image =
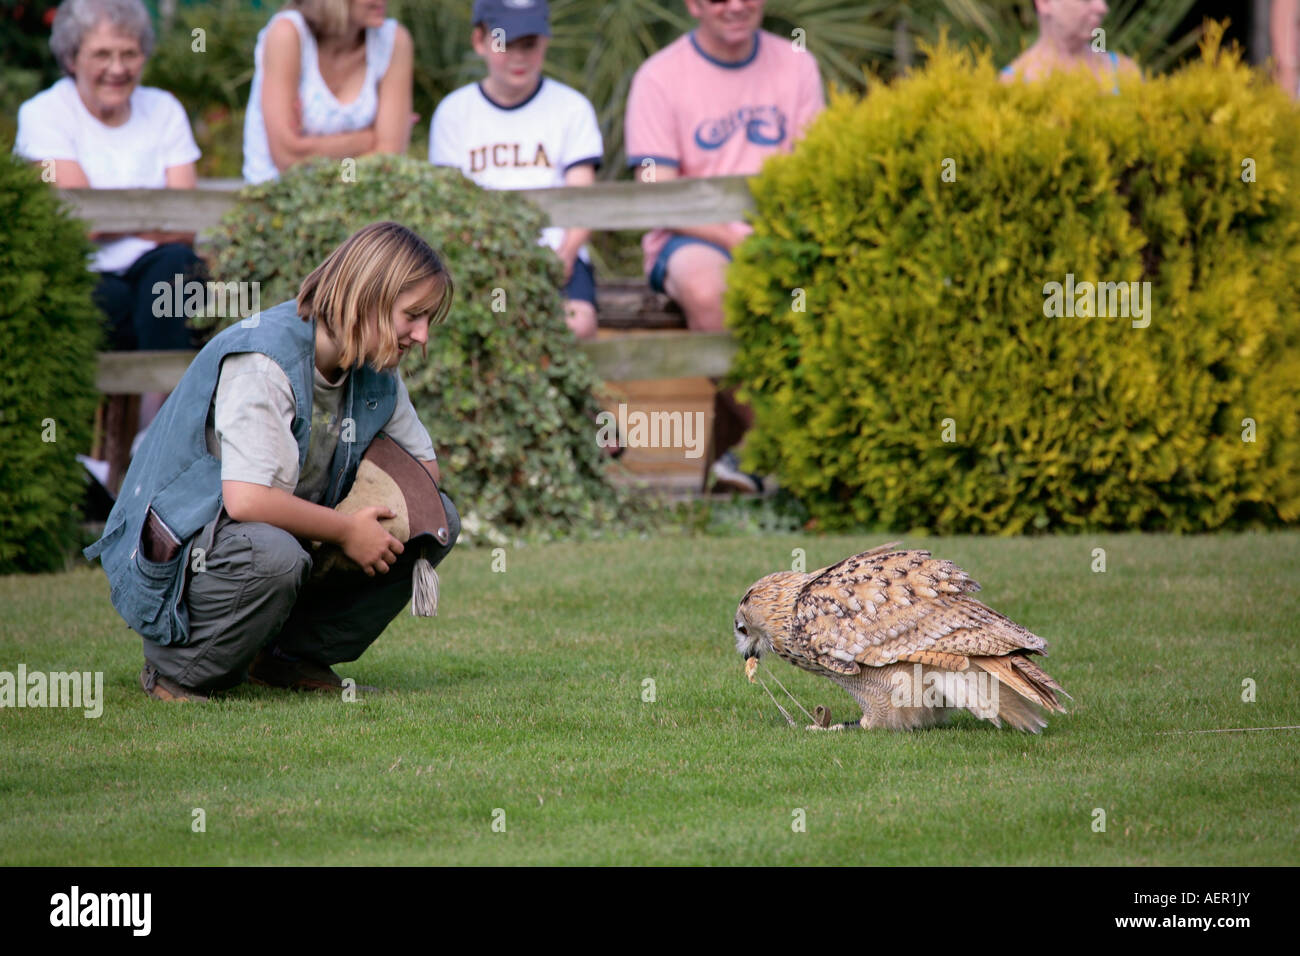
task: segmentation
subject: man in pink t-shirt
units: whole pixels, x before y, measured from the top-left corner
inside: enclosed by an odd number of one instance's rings
[[[644,178],[658,182],[675,178],[756,174],[768,155],[790,152],[796,138],[825,104],[816,59],[787,39],[759,30],[765,0],[685,0],[688,12],[698,20],[698,27],[652,56],[637,71],[631,85],[625,119],[625,143],[629,166],[641,169]],[[644,236],[645,268],[654,289],[666,292],[683,307],[692,329],[716,331],[722,328],[721,297],[730,250],[750,232],[748,224],[737,222],[653,231]]]
[[[625,145],[629,166],[639,169],[641,180],[660,182],[676,178],[756,174],[767,156],[790,152],[796,139],[825,104],[816,59],[791,40],[760,30],[765,0],[684,0],[688,12],[698,21],[698,27],[646,60],[633,77],[625,117]],[[651,231],[642,240],[650,286],[680,303],[692,331],[720,331],[723,327],[722,300],[730,251],[753,230],[743,221]],[[720,392],[720,414],[730,406],[742,430],[749,425],[750,413]],[[733,486],[762,491],[762,482],[744,474]],[[726,424],[721,414],[715,428],[720,448]]]

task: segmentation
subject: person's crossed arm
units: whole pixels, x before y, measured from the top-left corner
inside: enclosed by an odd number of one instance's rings
[[[309,137],[302,133],[298,102],[301,73],[301,44],[296,28],[288,19],[281,19],[271,25],[267,33],[263,65],[262,108],[270,154],[278,170],[282,172],[296,163],[315,155],[345,158],[369,152],[374,146],[374,131],[371,127],[353,132]]]

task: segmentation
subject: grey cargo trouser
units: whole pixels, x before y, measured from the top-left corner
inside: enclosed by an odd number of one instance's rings
[[[211,546],[204,548],[203,571],[188,570],[184,593],[190,616],[190,638],[185,645],[161,645],[144,638],[144,658],[162,674],[184,686],[207,691],[227,689],[245,681],[248,666],[263,647],[273,644],[288,654],[326,665],[356,660],[404,608],[411,598],[413,564],[423,551],[436,567],[455,544],[460,530],[459,515],[450,499],[442,494],[451,533],[446,547],[426,537],[427,546],[409,545],[388,572],[369,577],[359,570],[333,573],[311,581],[312,556],[290,532],[262,522],[235,522],[223,510],[195,544],[200,547],[209,536]]]

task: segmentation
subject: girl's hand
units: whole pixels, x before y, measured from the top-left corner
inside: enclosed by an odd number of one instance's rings
[[[351,516],[350,526],[342,544],[345,554],[359,565],[372,578],[377,572],[386,573],[404,549],[403,544],[385,530],[379,522],[379,518],[392,518],[396,515],[385,506],[370,506]]]

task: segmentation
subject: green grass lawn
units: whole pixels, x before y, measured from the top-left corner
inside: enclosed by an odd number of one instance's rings
[[[911,538],[905,542],[959,562],[983,585],[982,599],[1049,640],[1048,669],[1074,697],[1073,706],[1037,738],[963,717],[951,728],[906,734],[882,732],[815,733],[789,727],[759,687],[746,683],[731,637],[732,614],[747,585],[765,573],[790,566],[792,548],[805,548],[810,570],[881,542],[861,537],[763,536],[547,545],[507,550],[507,571],[493,574],[491,550],[458,550],[444,565],[441,615],[432,621],[400,616],[362,659],[337,670],[391,692],[355,702],[248,687],[209,705],[167,705],[147,699],[137,686],[140,646],[112,609],[102,570],[0,579],[0,669],[104,671],[103,717],[85,720],[80,710],[0,709],[0,864],[77,864],[1295,864],[1300,848],[1300,730],[1165,736],[1161,732],[1300,724],[1300,533],[1175,537],[1127,535],[1033,539]],[[828,703],[838,721],[858,715],[841,689],[774,659],[768,666],[807,707]],[[206,812],[206,833],[191,832],[193,809]],[[1090,570],[1096,546],[1106,550],[1106,572]],[[1093,832],[1094,807],[1106,810],[1106,832]],[[1246,677],[1256,683],[1257,702],[1241,700]],[[655,701],[642,701],[645,679],[654,680]],[[504,810],[505,832],[491,827],[496,809]],[[807,831],[791,829],[801,808]]]

